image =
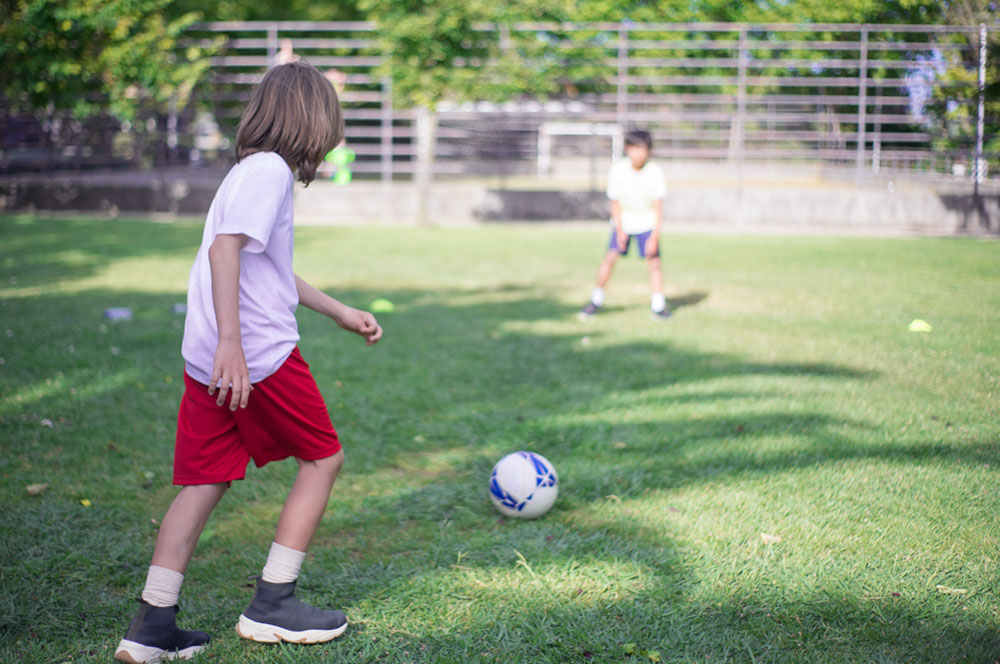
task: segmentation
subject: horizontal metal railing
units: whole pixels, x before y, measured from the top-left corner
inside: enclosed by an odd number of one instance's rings
[[[552,54],[544,63],[565,86],[541,100],[528,93],[504,103],[451,103],[438,105],[435,173],[443,174],[530,171],[538,157],[539,127],[555,121],[649,128],[661,157],[747,163],[812,163],[853,169],[859,177],[895,170],[976,175],[976,136],[938,107],[949,104],[970,109],[978,103],[975,87],[948,73],[977,67],[979,27],[877,24],[573,23],[525,22],[504,27],[506,39]],[[201,23],[189,29],[184,46],[223,44],[210,58],[211,67],[188,108],[174,110],[172,120],[156,112],[139,149],[152,150],[154,163],[226,159],[238,120],[255,84],[289,50],[324,71],[337,70],[349,145],[357,154],[353,172],[387,179],[413,173],[420,139],[408,100],[395,99],[384,66],[388,55],[377,27],[371,22],[250,21]],[[55,116],[36,123],[35,131],[48,136],[48,146],[20,149],[23,164],[35,157],[51,166],[81,163],[82,146],[60,136],[73,121]],[[100,131],[77,132],[91,143],[91,160],[113,162],[127,129],[110,130],[106,121]],[[551,148],[563,160],[594,159],[595,135],[552,136]],[[478,25],[482,40],[500,40],[496,26]],[[6,145],[0,164],[8,169],[20,150]],[[16,100],[7,100],[3,122],[20,112]],[[573,62],[586,62],[587,75],[575,81]],[[215,144],[205,134],[205,124],[215,128]],[[1000,171],[1000,155],[985,155],[996,164]]]

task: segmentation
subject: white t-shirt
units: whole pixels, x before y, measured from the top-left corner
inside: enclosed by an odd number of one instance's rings
[[[188,304],[182,348],[188,375],[205,385],[210,381],[218,339],[218,330],[212,292],[212,281],[208,250],[218,234],[244,234],[250,238],[240,253],[239,310],[242,343],[251,383],[259,382],[276,371],[292,352],[299,338],[295,313],[299,301],[292,264],[294,242],[292,196],[294,177],[289,167],[277,153],[253,153],[234,166],[221,184],[208,212],[201,245],[190,273],[188,293]]]
[[[618,201],[621,208],[621,219],[624,232],[631,235],[644,233],[654,229],[658,221],[653,203],[666,197],[667,189],[664,173],[657,163],[648,160],[640,170],[634,169],[629,158],[625,157],[613,163],[610,169],[608,178],[607,195],[610,200]]]

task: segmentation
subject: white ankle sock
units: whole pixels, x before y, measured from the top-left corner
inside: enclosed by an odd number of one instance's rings
[[[170,607],[177,604],[179,593],[184,577],[181,573],[159,566],[151,565],[148,571],[146,583],[142,593],[142,599],[150,605],[158,607]]]
[[[653,312],[659,312],[663,311],[666,307],[666,303],[664,295],[661,293],[655,293],[651,295],[650,305]]]
[[[289,583],[297,580],[306,552],[298,551],[273,542],[265,565],[262,572],[262,580],[271,583]]]
[[[595,305],[599,307],[603,306],[605,298],[605,293],[603,288],[595,286],[592,291],[591,302]]]

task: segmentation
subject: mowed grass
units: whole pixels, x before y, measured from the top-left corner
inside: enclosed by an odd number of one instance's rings
[[[602,314],[583,324],[574,315],[585,300],[607,237],[600,231],[493,227],[476,229],[302,228],[297,231],[296,271],[356,307],[384,296],[397,310],[380,316],[386,337],[373,349],[308,309],[299,311],[302,345],[346,447],[346,465],[303,570],[299,594],[310,602],[344,608],[353,624],[344,637],[320,646],[269,646],[238,639],[232,627],[250,598],[295,468],[291,460],[255,470],[233,486],[209,524],[186,576],[179,624],[208,631],[214,640],[202,661],[271,663],[348,662],[992,662],[1000,660],[1000,447],[1000,244],[969,239],[852,239],[668,235],[663,238],[666,292],[677,314],[664,325],[648,317],[645,266],[633,258],[619,262]],[[171,486],[173,433],[182,384],[182,319],[170,307],[184,301],[188,270],[200,239],[200,224],[0,216],[0,662],[108,662],[135,609],[160,518],[177,490]],[[555,462],[562,489],[554,510],[536,522],[501,519],[486,496],[488,472],[500,455],[532,449]],[[132,307],[132,321],[104,320],[105,307]],[[929,321],[931,334],[907,331],[914,317]],[[28,496],[30,484],[48,484],[42,495]]]

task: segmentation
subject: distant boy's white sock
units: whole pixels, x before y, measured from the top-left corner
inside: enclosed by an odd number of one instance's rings
[[[298,551],[273,542],[261,578],[268,583],[289,583],[297,580],[306,552]]]
[[[605,298],[605,293],[603,288],[595,286],[592,291],[591,302],[595,305],[599,307],[603,306]]]
[[[178,603],[179,592],[184,578],[184,574],[159,566],[151,565],[148,571],[146,583],[141,596],[144,601],[153,606],[160,607],[172,607]]]
[[[662,312],[666,307],[666,303],[664,295],[661,293],[655,293],[651,295],[650,305],[653,312]]]

